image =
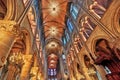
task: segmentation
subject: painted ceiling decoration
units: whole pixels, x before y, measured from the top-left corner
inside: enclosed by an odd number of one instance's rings
[[[43,19],[43,23],[45,35],[45,38],[50,37],[54,38],[61,39],[65,26],[65,22],[64,24],[65,20],[66,10],[67,2],[69,1],[65,0],[42,0],[42,7]]]
[[[60,42],[63,35],[65,27],[65,17],[67,10],[67,6],[68,0],[42,0],[42,12],[43,24],[44,30],[45,40],[48,41],[46,45],[46,49],[48,56],[48,69],[54,68],[55,69],[56,69],[58,64],[57,65],[58,61],[58,56],[59,52],[58,51],[61,45],[59,44],[59,40]]]

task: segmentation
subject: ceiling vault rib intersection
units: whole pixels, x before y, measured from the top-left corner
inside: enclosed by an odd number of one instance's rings
[[[56,50],[61,50],[59,49],[63,46],[58,44],[60,43],[57,42],[61,42],[61,39],[63,35],[65,27],[66,27],[65,22],[66,22],[65,19],[66,21],[65,17],[67,12],[66,8],[67,9],[68,0],[56,0],[58,1],[54,0],[42,0],[42,18],[43,22],[42,24],[44,28],[43,34],[44,32],[45,41],[47,40],[54,39],[52,40],[48,43],[47,43],[45,47],[47,52],[45,53],[49,54],[48,57],[47,61],[48,60],[49,60],[48,63],[48,68],[56,68],[58,64],[57,64],[58,62],[58,58],[59,60],[58,55],[59,51]],[[59,41],[56,41],[57,39]],[[54,40],[55,38],[56,40]]]

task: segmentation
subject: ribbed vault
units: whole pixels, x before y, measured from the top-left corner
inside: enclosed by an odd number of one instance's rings
[[[44,30],[45,40],[47,41],[46,44],[46,48],[45,46],[47,55],[48,59],[47,57],[48,61],[47,59],[48,64],[48,68],[57,68],[57,63],[59,62],[57,62],[59,57],[58,56],[60,48],[61,50],[61,45],[59,44],[61,40],[61,38],[63,34],[65,26],[65,19],[66,11],[67,11],[66,9],[68,1],[69,0],[42,0],[42,12],[43,24]]]

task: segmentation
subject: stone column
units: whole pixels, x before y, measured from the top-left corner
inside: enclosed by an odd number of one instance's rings
[[[64,71],[62,59],[60,54],[59,58],[60,64],[61,73],[62,77],[62,80],[66,80],[64,78]]]
[[[69,70],[68,66],[69,68],[67,61],[67,54],[64,48],[63,51],[65,55],[66,59],[65,57],[66,65],[65,63],[65,68],[67,71],[67,75],[65,75],[66,80],[68,77],[69,79],[69,73],[70,75]]]
[[[20,76],[20,80],[29,80],[28,77],[29,77],[29,73],[31,68],[32,60],[32,55],[25,55],[24,58],[24,64],[22,68]]]
[[[46,54],[45,49],[43,51],[44,63],[43,69],[45,70],[41,70],[44,72],[44,80],[47,80],[48,78],[48,74],[47,70],[48,72],[47,66],[48,68],[47,62],[47,58]]]

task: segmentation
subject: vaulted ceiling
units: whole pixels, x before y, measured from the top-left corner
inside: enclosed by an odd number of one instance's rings
[[[65,22],[64,24],[65,20],[66,10],[67,2],[69,1],[65,0],[42,0],[42,7],[43,19],[43,23],[45,35],[45,38],[54,38],[61,39],[61,37],[63,33],[63,31],[65,27]]]
[[[46,42],[45,46],[45,50],[47,55],[48,64],[49,68],[56,68],[56,66],[58,62],[57,62],[59,57],[58,57],[60,52],[59,52],[62,47],[62,45],[60,44],[62,36],[63,36],[65,27],[66,27],[65,20],[66,20],[65,17],[68,10],[67,9],[68,4],[69,0],[41,0],[41,4],[42,16],[42,23],[43,21],[42,25],[44,34],[43,38],[44,37]],[[111,0],[108,0],[107,5],[105,0],[105,3],[104,0],[93,0],[93,3],[89,5],[89,7],[90,11],[94,13],[94,14],[100,18],[101,18],[104,13],[105,12],[107,7]],[[29,11],[29,15],[28,15],[31,20],[29,20],[33,23],[30,23],[35,25],[31,27],[33,31],[34,34],[35,32],[36,27],[35,20],[33,18],[34,15],[30,13],[32,9],[32,7]],[[88,27],[90,26],[86,25],[86,21],[91,23],[91,22],[88,17],[85,17],[85,21],[80,21],[82,22],[82,26]],[[27,0],[23,0],[25,4],[26,2],[27,4]],[[76,43],[77,38],[74,39],[76,39],[75,42]]]
[[[56,68],[57,66],[58,60],[58,56],[61,45],[59,43],[61,39],[64,32],[65,24],[65,17],[67,10],[67,6],[68,0],[42,0],[42,12],[43,24],[44,30],[45,40],[47,40],[54,39],[50,41],[46,44],[46,51],[48,52],[46,52],[48,55],[48,68]]]

